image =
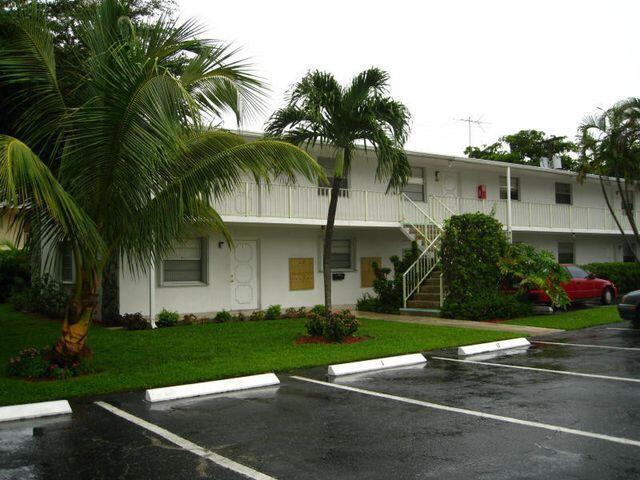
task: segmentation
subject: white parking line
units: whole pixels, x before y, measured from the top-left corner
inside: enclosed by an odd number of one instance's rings
[[[610,349],[632,351],[640,351],[640,348],[624,347],[609,346],[603,345],[581,344],[569,343],[560,342],[538,341],[532,341],[532,343],[541,344],[545,344],[567,346],[592,348]]]
[[[295,376],[291,376],[291,378],[302,381],[317,384],[336,389],[344,390],[362,394],[438,410],[452,412],[509,423],[555,431],[585,437],[603,440],[615,443],[640,447],[640,441],[574,429],[548,424],[492,414],[478,411],[448,406],[374,391],[316,380],[304,377]]]
[[[466,363],[480,365],[499,367],[525,370],[567,375],[591,378],[610,380],[640,383],[640,379],[593,374],[575,372],[558,370],[524,366],[508,364],[503,364],[460,359],[432,356],[431,359],[453,362]]]
[[[192,453],[208,460],[222,467],[254,480],[276,480],[275,478],[262,473],[206,449],[167,430],[124,411],[105,402],[97,401],[95,404],[120,417],[163,438],[168,441]]]

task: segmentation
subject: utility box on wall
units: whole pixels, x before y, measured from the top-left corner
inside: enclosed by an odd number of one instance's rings
[[[300,290],[314,290],[314,258],[289,258],[289,288],[291,291]]]

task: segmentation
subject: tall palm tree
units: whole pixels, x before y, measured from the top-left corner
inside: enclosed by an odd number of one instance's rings
[[[612,177],[617,193],[620,197],[623,212],[631,227],[636,244],[640,244],[640,232],[635,220],[633,200],[635,189],[640,179],[640,98],[628,98],[595,115],[586,117],[579,128],[579,137],[581,149],[581,168],[579,181],[589,172],[598,175],[602,192],[608,208],[626,244],[636,260],[639,261],[635,249],[625,233],[617,213],[617,207],[613,204],[606,187]]]
[[[285,106],[273,114],[266,127],[267,134],[287,141],[299,146],[311,147],[317,144],[331,148],[335,156],[335,168],[331,175],[333,177],[323,247],[323,268],[325,303],[326,311],[330,312],[332,307],[331,288],[331,252],[336,212],[342,180],[348,176],[357,146],[372,147],[376,154],[377,160],[376,179],[382,181],[388,181],[387,191],[396,190],[407,182],[410,172],[410,167],[403,147],[408,135],[410,115],[406,107],[388,96],[389,75],[380,69],[371,68],[356,75],[348,86],[341,86],[332,74],[319,71],[310,72],[292,88]]]
[[[263,92],[262,84],[226,44],[199,38],[201,30],[192,20],[179,24],[166,18],[134,27],[124,14],[126,10],[118,0],[103,0],[81,20],[79,32],[87,52],[77,77],[59,79],[52,40],[43,17],[35,9],[15,20],[10,41],[0,43],[0,88],[10,87],[14,93],[10,116],[14,135],[0,135],[0,203],[28,206],[29,223],[36,226],[45,245],[70,244],[74,255],[76,283],[55,351],[65,357],[83,355],[91,318],[96,308],[102,277],[107,264],[115,259],[135,272],[145,272],[195,229],[210,231],[214,229],[228,236],[228,231],[210,202],[231,193],[247,174],[266,181],[279,175],[294,179],[298,174],[314,180],[322,172],[314,160],[302,150],[287,143],[269,140],[247,143],[236,134],[207,126],[204,120],[217,119],[222,113],[259,107]],[[74,85],[63,91],[62,85]]]

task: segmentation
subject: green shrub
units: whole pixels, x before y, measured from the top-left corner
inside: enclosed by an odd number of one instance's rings
[[[232,321],[237,322],[241,322],[248,321],[249,318],[244,314],[245,313],[240,312],[238,314],[232,317]]]
[[[317,314],[315,315],[325,316],[326,314],[326,310],[325,305],[321,304],[316,304],[318,305],[314,305],[310,310],[310,313]]]
[[[50,364],[49,356],[50,354],[50,348],[46,347],[42,349],[32,347],[21,350],[17,356],[10,358],[8,366],[8,372],[9,376],[28,379],[36,379],[46,377]]]
[[[302,318],[306,317],[307,313],[307,311],[305,307],[296,308],[292,307],[285,309],[284,316],[284,318],[296,319],[297,318]]]
[[[323,329],[323,337],[328,340],[334,342],[341,342],[346,338],[353,335],[358,329],[359,323],[354,314],[348,310],[344,310],[332,313],[325,319]]]
[[[31,286],[22,290],[14,290],[14,292],[9,300],[15,310],[31,312],[36,312],[51,318],[64,318],[69,300],[69,296],[66,288],[59,282],[46,274],[35,280]]]
[[[411,248],[403,253],[402,257],[394,256],[390,257],[390,260],[393,265],[393,278],[387,278],[391,272],[391,268],[383,268],[374,262],[373,266],[374,274],[373,289],[377,296],[377,306],[375,311],[379,312],[390,313],[397,311],[403,304],[403,290],[402,281],[403,275],[419,256],[420,252],[416,242],[412,242]],[[365,306],[373,306],[372,302],[366,303],[365,301]]]
[[[117,322],[122,327],[127,330],[144,330],[152,328],[150,322],[146,320],[140,312],[137,312],[132,314],[127,313],[118,317]]]
[[[221,310],[223,311],[218,312],[214,318],[214,322],[217,323],[221,323],[230,322],[234,320],[234,319],[233,315],[229,312],[225,310]]]
[[[561,282],[568,282],[570,277],[567,271],[559,264],[551,253],[543,250],[538,250],[529,244],[517,243],[508,246],[505,255],[500,259],[499,268],[505,282],[509,285],[518,284],[518,293],[522,295],[531,290],[541,290],[550,298],[552,307],[565,307],[570,304],[570,300],[565,290],[561,287]]]
[[[281,309],[282,311],[281,305],[277,304],[276,305],[272,305],[268,307],[265,313],[264,317],[266,320],[270,320],[279,319],[281,315]]]
[[[357,300],[357,304],[356,306],[357,310],[362,311],[368,311],[377,312],[381,311],[381,306],[380,302],[377,297],[374,297],[368,293],[365,293],[361,298]]]
[[[30,260],[28,255],[25,250],[17,249],[11,249],[9,250],[0,250],[0,303],[6,302],[12,294],[20,292],[29,289],[31,281],[30,268]]]
[[[443,317],[471,320],[504,319],[508,319],[527,316],[531,314],[533,310],[531,303],[522,300],[518,295],[514,294],[498,292],[485,292],[462,301],[453,296],[449,296],[445,298],[441,311]]]
[[[266,319],[265,312],[261,310],[255,310],[249,315],[248,320],[251,321],[262,321]]]
[[[469,213],[452,217],[445,222],[441,246],[441,258],[446,296],[441,311],[443,317],[474,320],[497,319],[506,319],[529,315],[532,311],[532,305],[521,297],[523,292],[532,288],[542,288],[555,296],[556,302],[561,304],[564,293],[558,284],[565,278],[557,263],[550,255],[523,244],[509,244],[499,221],[491,216],[480,213]],[[503,292],[503,285],[520,281],[521,289],[516,293]]]
[[[325,316],[312,312],[308,316],[307,321],[305,325],[308,335],[314,337],[318,337],[323,335],[324,327]]]
[[[333,312],[328,316],[312,312],[309,317],[306,323],[307,334],[314,337],[321,336],[327,340],[333,342],[340,342],[352,335],[356,332],[360,324],[353,313],[348,310],[343,310],[338,312]]]
[[[640,289],[640,265],[636,262],[623,263],[621,262],[610,262],[608,263],[594,263],[582,265],[582,268],[598,277],[612,281],[616,286],[621,294]]]
[[[179,312],[173,311],[169,311],[163,308],[161,312],[158,315],[158,319],[156,325],[160,328],[176,326],[180,318]]]
[[[31,380],[40,379],[51,379],[62,380],[73,377],[92,372],[94,369],[92,363],[88,358],[74,359],[62,359],[55,355],[53,348],[49,347],[45,347],[41,349],[31,347],[20,351],[18,355],[10,359],[7,369],[9,376]]]

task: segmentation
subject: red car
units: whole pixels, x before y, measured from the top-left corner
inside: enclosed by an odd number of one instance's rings
[[[567,270],[571,278],[570,282],[560,284],[568,295],[571,302],[579,302],[589,300],[599,300],[604,305],[611,305],[617,296],[617,289],[613,282],[603,279],[598,278],[592,274],[575,265],[567,264],[561,266]],[[528,296],[535,303],[550,303],[549,297],[541,290],[531,290]]]

